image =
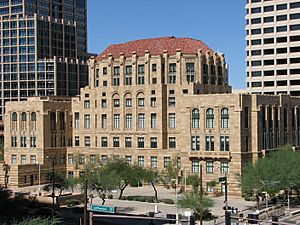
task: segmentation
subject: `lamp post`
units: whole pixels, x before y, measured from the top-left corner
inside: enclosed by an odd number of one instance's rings
[[[55,163],[56,157],[54,156],[47,156],[47,159],[51,159],[52,163],[52,206],[53,210],[55,206],[55,184],[54,180],[55,172]]]

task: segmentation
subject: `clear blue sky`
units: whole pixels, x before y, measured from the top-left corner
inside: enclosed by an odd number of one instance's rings
[[[245,88],[245,34],[244,30],[245,0],[88,0],[88,48],[90,52],[98,54],[111,44],[124,42],[143,38],[167,36],[186,37],[190,37],[204,41],[208,46],[217,51],[225,53],[226,59],[229,65],[229,72],[230,82],[234,89]]]

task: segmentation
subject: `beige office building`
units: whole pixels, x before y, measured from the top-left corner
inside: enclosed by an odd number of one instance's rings
[[[247,91],[251,93],[276,94],[284,93],[296,96],[300,95],[300,0],[247,0],[246,9],[246,39],[247,45],[246,49],[247,55],[246,60],[247,66],[246,70],[247,74]]]
[[[110,46],[96,58],[91,58],[89,62],[89,85],[81,90],[81,96],[67,99],[50,97],[30,98],[27,102],[17,103],[8,103],[5,118],[5,160],[12,167],[9,177],[9,186],[27,186],[39,183],[39,172],[42,171],[41,182],[47,182],[47,175],[52,167],[48,156],[55,155],[57,169],[64,171],[69,176],[82,176],[85,163],[105,163],[111,159],[125,159],[128,163],[161,170],[174,159],[182,169],[179,175],[182,182],[184,174],[198,173],[202,164],[204,185],[207,192],[214,191],[207,183],[228,173],[230,194],[241,194],[236,175],[247,162],[256,160],[267,152],[280,146],[289,143],[295,146],[299,145],[300,110],[300,98],[284,95],[274,96],[268,95],[232,94],[228,82],[228,72],[224,55],[216,53],[202,42],[189,38],[166,37],[140,40]],[[217,188],[221,191],[225,189],[220,183]],[[38,162],[42,164],[39,171]]]

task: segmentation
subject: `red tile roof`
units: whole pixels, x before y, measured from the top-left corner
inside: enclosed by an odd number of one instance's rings
[[[132,56],[132,52],[136,52],[137,56],[145,56],[145,51],[149,51],[150,55],[160,55],[167,51],[169,55],[174,55],[179,48],[182,53],[191,54],[196,54],[199,49],[203,50],[204,52],[209,51],[212,53],[215,52],[211,49],[204,43],[202,41],[190,38],[163,37],[159,38],[142,39],[128,42],[120,44],[112,44],[101,53],[97,58],[97,60],[101,60],[103,58],[107,58],[110,54],[115,58],[120,57],[121,52],[127,57]]]

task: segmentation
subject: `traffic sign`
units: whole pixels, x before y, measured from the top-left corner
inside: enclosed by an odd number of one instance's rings
[[[219,177],[219,182],[222,183],[220,182],[225,182],[227,179],[226,175],[225,177]]]
[[[112,213],[112,214],[116,213],[116,208],[114,207],[99,205],[91,205],[91,211],[96,212]]]

